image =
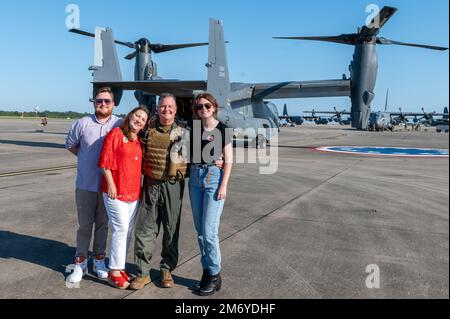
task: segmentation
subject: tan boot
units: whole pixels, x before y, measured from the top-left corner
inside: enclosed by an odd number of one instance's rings
[[[165,288],[169,288],[173,287],[174,283],[172,276],[169,270],[163,269],[161,271],[161,287]]]
[[[146,277],[136,277],[131,283],[129,287],[130,289],[135,290],[139,290],[143,288],[148,284],[152,281],[151,280],[149,276],[144,276]]]

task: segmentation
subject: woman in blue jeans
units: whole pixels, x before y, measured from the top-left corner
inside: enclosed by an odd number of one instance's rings
[[[220,275],[221,267],[221,256],[219,242],[219,231],[220,219],[227,193],[227,187],[232,167],[233,156],[232,139],[232,129],[228,128],[217,120],[218,105],[216,100],[210,93],[202,93],[195,98],[194,105],[194,117],[190,133],[191,163],[189,185],[189,193],[201,256],[201,264],[204,271],[199,285],[195,291],[200,295],[204,296],[211,295],[220,290],[222,283]],[[224,159],[222,169],[214,165],[215,161]]]

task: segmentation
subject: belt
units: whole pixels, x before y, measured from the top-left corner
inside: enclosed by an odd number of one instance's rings
[[[211,167],[216,165],[213,163],[211,164],[192,164],[193,167],[200,168],[206,168]]]

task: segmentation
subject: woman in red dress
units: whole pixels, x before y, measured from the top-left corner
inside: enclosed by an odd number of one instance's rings
[[[103,170],[102,188],[104,203],[108,214],[109,222],[112,233],[110,245],[109,268],[108,282],[119,289],[125,289],[130,285],[129,277],[125,271],[125,262],[138,207],[141,188],[142,146],[138,134],[146,125],[149,113],[145,107],[136,107],[125,118],[122,126],[114,129],[109,132],[105,139],[99,161],[99,165]]]

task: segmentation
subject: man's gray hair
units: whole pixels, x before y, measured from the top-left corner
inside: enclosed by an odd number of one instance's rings
[[[158,107],[160,103],[163,99],[168,98],[173,98],[173,99],[175,102],[176,105],[176,97],[171,93],[163,93],[159,95],[158,105]]]

